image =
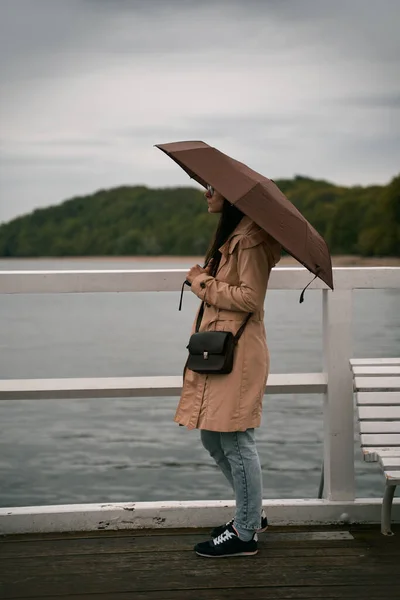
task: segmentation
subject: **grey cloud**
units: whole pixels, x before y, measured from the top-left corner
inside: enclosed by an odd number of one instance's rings
[[[29,154],[22,154],[18,155],[2,155],[0,158],[3,168],[9,166],[30,167],[43,169],[45,170],[49,168],[56,167],[61,169],[71,167],[82,166],[83,161],[88,157],[73,156],[75,157],[59,156],[49,155],[41,156],[37,156]]]
[[[3,81],[17,78],[20,74],[25,74],[31,78],[53,69],[56,71],[63,68],[63,49],[71,46],[84,36],[85,30],[89,30],[89,14],[86,15],[79,11],[79,3],[75,0],[65,2],[46,0],[36,0],[32,2],[28,0],[14,0],[10,2],[3,0],[0,5],[0,71]]]
[[[0,89],[2,142],[0,220],[32,207],[61,201],[67,197],[126,182],[159,186],[187,183],[187,178],[151,145],[181,139],[201,139],[272,177],[289,176],[299,172],[344,183],[367,183],[372,180],[386,181],[398,168],[399,144],[397,110],[400,103],[400,82],[398,77],[400,4],[392,0],[246,0],[69,0],[0,0]],[[129,105],[129,95],[139,98],[139,116]],[[6,201],[12,196],[13,207]]]
[[[227,135],[234,135],[253,134],[262,130],[278,130],[288,126],[308,126],[313,123],[317,124],[324,120],[311,112],[291,115],[283,113],[277,114],[271,114],[265,113],[252,113],[248,115],[238,114],[220,115],[216,116],[212,115],[188,118],[182,121],[164,126],[131,126],[110,132],[111,136],[131,138],[146,138],[150,139],[153,137],[159,141],[162,139],[171,141],[176,140],[181,136],[187,136],[196,132],[200,132],[204,135],[218,137]]]
[[[102,21],[107,27],[107,34],[103,38],[104,47],[110,52],[135,55],[139,51],[141,61],[147,55],[179,53],[187,58],[200,52],[211,55],[216,52],[233,52],[237,54],[252,54],[255,47],[276,57],[283,47],[301,50],[308,47],[310,54],[322,49],[328,60],[332,53],[350,60],[360,59],[364,61],[397,60],[400,50],[400,38],[397,34],[397,24],[400,17],[400,5],[393,0],[381,0],[378,10],[375,0],[335,0],[307,0],[265,1],[221,0],[212,2],[155,2],[131,3],[119,2],[116,6],[106,3],[111,20]],[[301,58],[294,56],[295,61]]]
[[[156,1],[152,0],[68,0],[14,0],[10,2],[3,0],[2,7],[1,54],[4,60],[3,71],[10,76],[10,66],[17,64],[28,77],[40,73],[46,63],[56,69],[84,67],[78,63],[83,56],[89,63],[93,52],[105,58],[106,53],[130,55],[136,60],[144,60],[146,55],[177,53],[186,56],[197,53],[208,54],[224,50],[248,54],[255,48],[276,52],[282,43],[288,48],[323,47],[351,60],[357,57],[377,61],[399,57],[400,38],[397,34],[397,25],[400,14],[400,5],[394,0],[381,0],[378,6],[374,0],[337,0],[333,2],[326,0],[258,0],[222,0],[197,2],[185,0]]]
[[[67,139],[63,138],[56,138],[52,139],[41,140],[33,144],[38,147],[56,147],[60,148],[71,147],[73,148],[78,147],[96,148],[103,147],[108,147],[112,145],[112,141],[108,138],[109,139],[103,138],[102,139],[96,138],[91,138],[85,139],[71,138]]]
[[[336,100],[336,103],[347,106],[356,106],[362,108],[379,108],[400,109],[400,90],[399,92],[389,93],[384,93],[371,95],[347,97]]]

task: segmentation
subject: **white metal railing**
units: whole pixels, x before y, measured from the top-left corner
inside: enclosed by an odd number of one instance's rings
[[[140,292],[163,291],[179,291],[188,269],[167,269],[165,270],[106,270],[42,271],[0,271],[0,293],[10,294],[25,293],[79,293],[102,292]],[[334,282],[336,290],[399,288],[400,267],[381,267],[349,268],[334,268]],[[269,283],[269,289],[282,290],[301,290],[309,283],[311,275],[305,268],[273,268]],[[326,285],[317,278],[308,289],[326,289]]]
[[[352,291],[356,289],[400,289],[400,267],[368,267],[364,268],[334,268],[335,292],[329,291],[320,280],[315,280],[308,288],[322,290],[323,343],[324,369],[322,374],[306,374],[283,375],[281,380],[277,381],[277,375],[271,375],[267,386],[275,393],[300,392],[324,392],[324,434],[325,500],[344,503],[353,502],[355,497],[353,400],[352,377],[348,362],[352,356]],[[187,269],[168,270],[107,270],[63,271],[0,271],[0,293],[9,294],[179,291]],[[160,378],[116,378],[112,384],[111,378],[84,380],[40,380],[0,381],[0,398],[15,398],[56,397],[81,397],[85,395],[101,397],[122,395],[145,396],[176,395],[180,388],[181,378],[172,376]],[[310,273],[304,268],[274,268],[271,275],[268,289],[279,290],[302,290],[310,280]],[[295,379],[301,375],[303,379]]]

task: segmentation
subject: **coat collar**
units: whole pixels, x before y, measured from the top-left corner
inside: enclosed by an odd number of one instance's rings
[[[230,235],[225,242],[219,249],[221,253],[221,259],[219,264],[217,274],[224,265],[225,265],[228,259],[229,253],[229,246],[232,238],[238,235],[242,235],[249,232],[254,225],[254,223],[249,217],[245,215],[235,229]]]
[[[219,249],[219,250],[223,256],[227,256],[230,242],[234,236],[241,235],[249,232],[255,224],[249,217],[245,215],[240,222],[233,232],[232,232],[224,243]]]

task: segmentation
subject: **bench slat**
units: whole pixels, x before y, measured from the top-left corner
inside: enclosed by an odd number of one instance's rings
[[[360,420],[371,420],[375,421],[400,420],[400,406],[384,406],[359,406],[358,411],[358,415]]]
[[[400,455],[397,457],[379,457],[379,462],[382,467],[383,468],[387,470],[389,469],[393,470],[394,467],[396,471],[397,470],[400,470]]]
[[[382,433],[380,434],[361,434],[361,446],[389,446],[400,447],[400,434],[389,434]]]
[[[356,402],[358,406],[365,405],[400,405],[400,392],[358,392],[356,395]]]
[[[393,485],[397,485],[400,484],[400,470],[392,471],[387,471],[385,470],[384,472],[386,479],[387,484]]]
[[[360,421],[359,425],[361,433],[369,434],[378,433],[391,433],[400,434],[400,421]],[[400,437],[399,439],[399,446],[400,444]]]
[[[392,376],[394,377],[388,377],[384,376],[380,377],[373,377],[355,376],[354,381],[356,391],[368,392],[369,391],[379,391],[383,392],[388,391],[400,391],[400,377]]]
[[[355,376],[400,376],[400,366],[394,365],[392,366],[354,366],[352,370]]]
[[[400,365],[400,358],[354,358],[349,360],[352,366],[371,365],[381,366],[388,365]]]
[[[380,457],[384,458],[387,457],[393,457],[397,458],[400,457],[400,447],[394,447],[390,448],[386,447],[377,447],[376,449]]]

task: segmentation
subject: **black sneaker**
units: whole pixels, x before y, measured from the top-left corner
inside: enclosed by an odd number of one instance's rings
[[[228,527],[233,525],[235,519],[231,519],[229,522],[223,525],[214,528],[211,532],[211,537],[213,538],[217,537],[223,533],[226,529]],[[261,528],[257,529],[257,533],[262,533],[266,531],[268,527],[268,521],[263,509],[262,513],[261,522]]]
[[[197,544],[194,549],[198,556],[219,558],[219,557],[242,556],[248,556],[258,554],[257,539],[257,534],[254,534],[252,540],[245,542],[239,538],[236,531],[232,525],[228,525],[223,532],[217,537],[211,540]]]

